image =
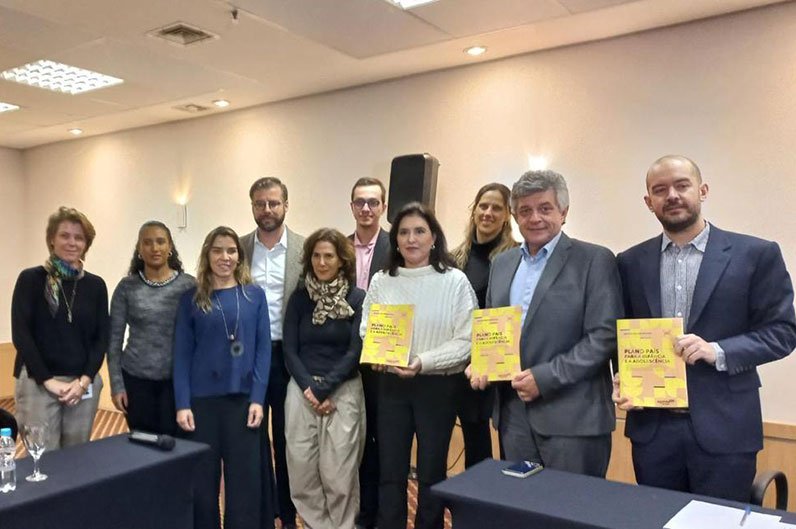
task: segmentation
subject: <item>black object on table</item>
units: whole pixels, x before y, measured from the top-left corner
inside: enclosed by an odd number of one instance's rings
[[[129,442],[128,435],[124,434],[51,452],[45,452],[40,461],[41,471],[48,475],[48,480],[36,483],[27,482],[24,477],[32,473],[32,458],[17,460],[17,491],[0,495],[0,528],[5,529],[163,529],[191,529],[193,525],[193,481],[195,468],[201,459],[211,453],[206,445],[178,439],[174,450],[167,452]]]
[[[667,490],[609,481],[597,478],[548,469],[524,479],[513,478],[502,474],[500,470],[512,463],[504,461],[486,460],[472,467],[465,472],[432,487],[432,491],[443,499],[452,514],[454,529],[481,529],[493,527],[561,529],[661,529],[675,514],[693,499],[744,509],[746,504]],[[783,522],[795,523],[796,515],[752,506],[753,511],[783,516]]]

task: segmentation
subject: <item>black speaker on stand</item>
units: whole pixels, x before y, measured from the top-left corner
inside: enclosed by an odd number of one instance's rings
[[[436,186],[439,161],[428,153],[397,156],[392,160],[390,176],[388,203],[388,220],[391,224],[402,207],[410,202],[417,201],[433,209],[435,208]]]

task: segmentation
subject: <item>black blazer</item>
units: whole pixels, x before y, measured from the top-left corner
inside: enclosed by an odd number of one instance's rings
[[[373,275],[387,266],[389,261],[390,251],[389,233],[383,229],[380,229],[376,242],[369,272],[369,280],[372,279]],[[354,234],[350,234],[348,238],[353,242],[354,240]]]

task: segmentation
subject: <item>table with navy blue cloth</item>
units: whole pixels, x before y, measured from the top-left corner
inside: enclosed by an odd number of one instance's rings
[[[17,490],[0,496],[0,528],[5,529],[163,529],[191,529],[193,525],[193,488],[194,472],[200,460],[211,453],[206,445],[177,439],[175,448],[171,451],[164,451],[148,446],[131,443],[124,434],[51,452],[45,452],[40,461],[41,471],[49,476],[47,480],[36,483],[27,482],[24,477],[32,473],[32,460],[28,457],[17,461]]]
[[[451,511],[454,529],[482,529],[491,527],[557,529],[660,529],[681,509],[693,499],[745,509],[745,504],[662,489],[628,484],[548,469],[523,479],[503,475],[500,470],[511,464],[505,461],[485,460],[462,473],[432,487],[432,491],[442,498]],[[796,515],[752,506],[753,511],[783,516],[783,522],[796,524]]]

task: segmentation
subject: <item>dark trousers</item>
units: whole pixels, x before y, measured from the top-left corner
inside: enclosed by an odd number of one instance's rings
[[[281,341],[273,341],[271,363],[266,400],[264,423],[267,427],[270,414],[273,448],[274,470],[278,511],[278,515],[283,525],[296,524],[296,510],[291,500],[286,459],[285,438],[285,401],[288,383],[290,379],[286,366]],[[263,442],[263,452],[268,451],[264,456],[270,458],[270,444]],[[263,472],[270,472],[270,465],[263,465]]]
[[[363,365],[361,370],[366,412],[366,436],[363,457],[359,469],[360,491],[360,510],[357,523],[366,528],[371,528],[376,524],[378,513],[379,467],[379,450],[377,433],[378,409],[378,393],[379,381],[382,375],[372,369],[370,365]]]
[[[632,449],[633,462],[636,478],[639,484],[687,492],[743,502],[750,501],[751,487],[756,471],[756,452],[721,454],[707,452],[698,443],[694,435],[690,414],[668,412],[662,414],[657,431],[651,441],[643,444],[633,442]]]
[[[472,389],[467,378],[461,374],[459,382],[459,394],[457,398],[457,414],[461,427],[464,443],[465,467],[468,468],[486,459],[492,458],[492,442],[489,421],[494,403],[494,394],[491,388],[485,391],[478,391]]]
[[[194,503],[194,529],[220,529],[219,501],[221,466],[223,460],[225,495],[224,529],[262,529],[260,504],[261,498],[260,449],[261,441],[259,429],[249,429],[247,425],[249,403],[247,395],[229,395],[218,397],[193,398],[192,409],[196,428],[194,432],[183,432],[185,438],[210,445],[211,457],[206,458],[198,467]]]
[[[417,438],[418,501],[414,528],[419,529],[442,529],[444,524],[444,507],[441,500],[431,495],[430,486],[446,478],[448,449],[455,418],[456,376],[419,375],[409,379],[402,379],[392,374],[385,374],[380,379],[378,428],[380,467],[379,508],[378,523],[379,529],[405,529],[407,521],[407,482],[413,436]]]
[[[123,370],[122,374],[128,401],[126,419],[130,430],[140,430],[153,433],[173,435],[177,430],[173,383],[172,379],[162,380],[150,380],[134,376]]]

